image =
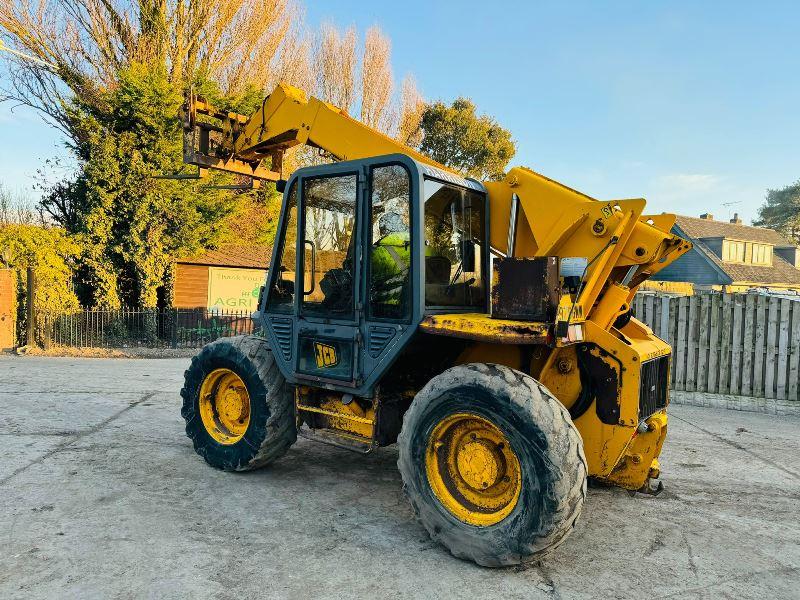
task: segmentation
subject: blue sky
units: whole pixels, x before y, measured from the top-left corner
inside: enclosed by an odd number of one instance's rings
[[[800,2],[502,2],[440,1],[366,2],[353,0],[307,1],[307,19],[312,27],[327,20],[344,27],[354,22],[361,32],[374,23],[382,27],[392,40],[396,79],[412,72],[426,98],[448,100],[465,95],[512,132],[518,148],[512,163],[528,166],[597,198],[646,197],[650,212],[676,212],[693,216],[709,210],[722,219],[737,211],[748,222],[755,217],[767,189],[792,184],[800,175]],[[29,112],[0,104],[0,182],[13,189],[27,190],[39,161],[59,153],[58,136]]]

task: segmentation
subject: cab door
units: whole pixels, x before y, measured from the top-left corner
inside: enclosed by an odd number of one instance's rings
[[[364,178],[361,170],[352,165],[328,166],[304,170],[298,181],[299,189],[296,287],[297,291],[296,369],[297,379],[356,388],[360,379],[359,364],[361,285],[362,242],[359,230]]]
[[[363,170],[368,184],[365,189],[363,218],[364,228],[364,307],[362,321],[362,335],[364,340],[361,363],[363,378],[368,384],[376,381],[390,363],[395,348],[401,347],[411,332],[412,319],[420,315],[421,259],[415,236],[413,200],[417,195],[418,179],[413,176],[417,172],[414,163],[402,156],[390,156],[374,160]]]

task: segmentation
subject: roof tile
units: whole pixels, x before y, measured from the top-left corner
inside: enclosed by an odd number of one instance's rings
[[[710,248],[696,239],[693,241],[696,249],[703,254],[730,278],[734,284],[741,283],[750,283],[788,285],[800,285],[800,270],[773,252],[773,262],[772,266],[746,264],[723,262]],[[690,235],[679,223],[678,225],[685,234]],[[687,217],[678,217],[682,220]]]
[[[193,257],[178,260],[179,263],[200,265],[266,269],[268,268],[271,256],[271,247],[264,245],[249,245],[227,244],[213,250],[207,250]]]
[[[693,238],[699,239],[724,237],[744,241],[749,241],[779,246],[794,245],[791,241],[782,236],[779,232],[770,229],[707,219],[678,215],[676,221],[683,231]]]

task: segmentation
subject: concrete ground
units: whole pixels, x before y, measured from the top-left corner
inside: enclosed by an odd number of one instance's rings
[[[187,359],[146,360],[0,357],[0,598],[320,598],[645,598],[799,598],[800,581],[800,419],[684,406],[671,406],[670,434],[661,460],[666,490],[660,497],[632,497],[619,489],[590,489],[581,521],[572,536],[542,565],[500,570],[485,569],[456,559],[429,539],[402,495],[394,446],[365,457],[302,440],[275,466],[247,474],[228,474],[209,468],[194,452],[183,432],[178,393]]]

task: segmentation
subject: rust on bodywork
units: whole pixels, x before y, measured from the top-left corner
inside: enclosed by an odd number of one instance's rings
[[[493,279],[491,294],[492,318],[554,323],[560,296],[558,257],[550,257],[520,258],[508,257],[494,259]]]
[[[419,329],[427,333],[477,341],[507,344],[543,344],[547,342],[549,327],[547,323],[526,321],[518,321],[492,318],[487,314],[477,313],[460,313],[458,314],[439,314],[426,316],[419,325]]]

